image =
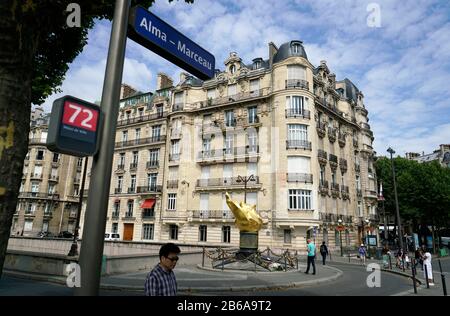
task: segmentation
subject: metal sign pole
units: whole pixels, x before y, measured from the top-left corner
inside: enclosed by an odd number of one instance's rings
[[[120,96],[120,87],[122,78],[127,36],[128,17],[131,4],[131,0],[116,0],[109,47],[101,104],[101,108],[104,114],[104,123],[101,136],[101,143],[98,153],[94,156],[89,189],[89,198],[87,204],[80,259],[81,287],[75,290],[75,295],[98,295],[100,283],[104,239],[112,166],[116,128]]]

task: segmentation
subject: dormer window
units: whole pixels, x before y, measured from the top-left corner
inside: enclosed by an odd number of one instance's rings
[[[297,41],[296,42],[292,42],[291,45],[291,53],[294,54],[301,54],[302,52],[301,42]]]
[[[256,61],[253,66],[254,71],[255,70],[260,68],[261,66],[261,62],[260,61]]]
[[[231,65],[229,69],[230,73],[233,74],[236,72],[236,66],[235,65]]]

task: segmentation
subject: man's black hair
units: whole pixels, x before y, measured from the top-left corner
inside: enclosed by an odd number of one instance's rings
[[[168,244],[164,244],[160,249],[159,254],[160,260],[162,256],[166,257],[171,253],[179,254],[181,251],[179,247],[173,243],[166,243]]]

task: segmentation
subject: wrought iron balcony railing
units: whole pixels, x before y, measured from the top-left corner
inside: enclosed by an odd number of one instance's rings
[[[285,87],[286,89],[293,88],[297,88],[302,89],[309,90],[309,85],[308,81],[300,79],[289,79],[285,81]]]
[[[313,176],[312,174],[302,173],[287,173],[287,182],[294,182],[309,183],[313,183]]]
[[[310,150],[312,149],[311,144],[311,142],[303,140],[288,140],[286,141],[287,145],[287,149],[303,149]]]
[[[297,118],[297,117],[301,118],[310,119],[310,115],[311,115],[309,110],[294,109],[290,108],[288,109],[286,109],[286,118],[293,118],[291,117]]]

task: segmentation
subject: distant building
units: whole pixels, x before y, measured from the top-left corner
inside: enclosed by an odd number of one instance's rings
[[[406,153],[406,158],[411,160],[415,160],[421,163],[436,161],[437,161],[443,166],[450,167],[450,144],[441,144],[439,148],[439,149],[434,150],[433,153],[427,154],[422,153],[422,155],[419,153],[414,153],[412,152]]]

